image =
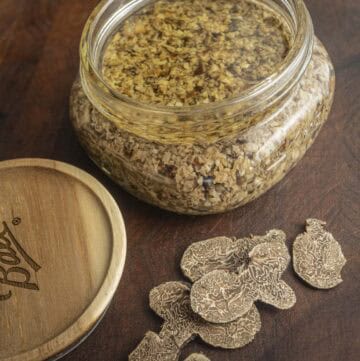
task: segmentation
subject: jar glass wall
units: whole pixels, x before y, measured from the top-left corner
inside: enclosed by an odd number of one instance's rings
[[[118,28],[130,16],[150,1],[114,1],[101,2],[90,18],[85,28],[81,44],[80,76],[74,84],[71,97],[71,118],[81,143],[95,163],[125,189],[142,200],[172,211],[189,214],[205,214],[223,212],[240,206],[258,197],[282,179],[301,158],[312,143],[329,114],[333,98],[335,81],[334,70],[328,55],[320,41],[314,37],[311,19],[302,0],[262,1],[286,21],[292,35],[291,46],[285,60],[269,76],[234,96],[205,104],[174,106],[147,103],[127,96],[110,87],[101,70],[106,47]]]

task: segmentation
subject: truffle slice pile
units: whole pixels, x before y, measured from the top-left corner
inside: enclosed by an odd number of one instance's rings
[[[182,282],[167,282],[151,290],[149,300],[151,309],[164,320],[160,333],[148,332],[138,346],[129,357],[129,361],[177,361],[184,346],[196,337],[200,338],[211,346],[232,349],[243,347],[252,341],[261,327],[260,315],[254,302],[261,301],[280,309],[290,309],[296,302],[295,293],[281,278],[291,259],[285,243],[286,235],[282,230],[272,230],[263,236],[253,236],[241,239],[218,237],[194,243],[185,251],[181,263],[181,268],[184,274],[193,284]],[[296,238],[293,248],[293,262],[296,273],[307,282],[316,288],[332,288],[342,281],[340,273],[346,261],[340,246],[331,234],[324,230],[324,222],[309,218],[305,232]],[[200,354],[192,354],[185,361],[209,361],[206,357]]]
[[[190,303],[190,285],[182,282],[167,282],[151,290],[150,295],[150,306],[152,310],[165,320],[158,336],[152,332],[148,332],[145,337],[139,345],[129,357],[129,361],[141,360],[143,361],[178,360],[182,348],[189,342],[197,336],[210,345],[227,349],[239,348],[247,344],[253,340],[255,334],[259,331],[261,326],[259,313],[254,305],[244,316],[232,322],[225,324],[212,324],[207,322],[192,311]]]

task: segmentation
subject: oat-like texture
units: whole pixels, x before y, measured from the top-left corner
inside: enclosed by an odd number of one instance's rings
[[[223,270],[216,270],[209,273],[204,276],[193,285],[191,292],[191,305],[194,312],[198,314],[207,321],[215,323],[225,323],[233,321],[245,314],[253,305],[256,300],[270,304],[280,309],[287,309],[292,307],[296,301],[296,297],[294,291],[280,278],[290,262],[290,255],[284,242],[280,241],[278,242],[271,242],[261,243],[255,246],[249,253],[249,262],[248,266],[240,267],[240,272],[230,272]]]
[[[249,252],[257,245],[261,243],[276,241],[285,241],[285,234],[280,230],[272,230],[263,236],[252,236],[238,239],[225,237],[217,237],[210,239],[193,243],[185,251],[181,261],[181,267],[183,274],[193,282],[197,281],[206,274],[216,270],[225,270],[230,272],[234,272],[238,271],[240,267],[245,266],[249,260]]]
[[[184,361],[210,361],[206,356],[202,354],[195,353],[191,355]]]
[[[261,325],[260,316],[255,306],[251,307],[247,313],[243,316],[234,321],[227,324],[212,324],[205,321],[193,312],[190,305],[190,285],[180,282],[167,282],[153,289],[150,293],[150,306],[160,317],[165,320],[159,335],[149,332],[129,357],[129,361],[145,361],[178,360],[182,348],[198,335],[205,342],[213,346],[229,349],[240,348],[252,341],[255,335],[260,329]],[[164,355],[168,358],[162,358],[158,355]]]
[[[324,289],[330,289],[342,282],[341,271],[345,264],[346,260],[342,252],[340,244],[336,241],[332,234],[328,232],[323,228],[327,223],[316,219],[308,219],[305,233],[299,235],[294,242],[293,247],[293,266],[296,273],[306,282],[315,288]]]
[[[107,83],[122,94],[142,102],[172,106],[203,104],[226,99],[238,95],[242,91],[274,73],[289,52],[291,38],[289,28],[271,9],[259,3],[245,0],[161,0],[147,6],[124,21],[105,49],[103,60],[103,74]]]
[[[301,158],[313,142],[321,127],[327,118],[332,102],[334,87],[334,72],[326,51],[317,39],[315,45],[312,60],[299,84],[292,90],[289,99],[282,105],[280,112],[277,105],[255,115],[227,118],[225,122],[233,122],[235,127],[244,126],[241,130],[225,130],[223,117],[219,115],[211,135],[207,135],[208,122],[204,120],[204,141],[193,140],[185,143],[180,140],[163,141],[151,138],[149,134],[161,134],[164,128],[150,122],[143,132],[134,132],[126,123],[116,122],[105,117],[92,105],[84,93],[79,81],[74,82],[71,99],[71,116],[75,129],[82,144],[92,159],[111,177],[128,191],[139,198],[157,206],[180,213],[193,214],[204,214],[224,212],[242,205],[258,197],[282,179],[285,175]],[[138,124],[139,120],[134,112],[133,124]],[[183,126],[187,121],[179,121],[179,126]]]

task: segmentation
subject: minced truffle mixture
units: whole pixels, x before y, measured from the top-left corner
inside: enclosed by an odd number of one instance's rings
[[[194,105],[219,101],[239,95],[243,91],[274,73],[287,56],[291,43],[290,31],[286,23],[267,7],[255,1],[237,0],[160,0],[146,6],[126,20],[111,39],[104,51],[103,64],[103,75],[105,80],[112,88],[129,97],[147,103],[175,106]]]
[[[331,62],[326,51],[316,38],[312,58],[299,84],[292,89],[290,97],[278,112],[276,105],[265,113],[261,112],[255,116],[250,116],[249,124],[254,124],[252,119],[261,116],[263,120],[241,132],[237,132],[217,141],[185,143],[179,142],[169,144],[156,140],[149,139],[117,126],[114,122],[103,115],[88,99],[78,79],[75,83],[72,92],[70,109],[74,126],[81,142],[93,160],[124,188],[141,199],[166,209],[180,213],[195,214],[218,213],[238,207],[256,198],[282,179],[301,158],[312,143],[329,114],[334,92],[335,77]],[[133,122],[137,122],[138,116],[134,114]],[[220,130],[223,118],[219,117]]]

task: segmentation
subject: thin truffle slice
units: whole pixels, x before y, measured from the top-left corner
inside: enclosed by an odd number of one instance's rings
[[[315,288],[324,289],[330,289],[342,282],[341,271],[347,261],[342,252],[340,244],[336,241],[332,234],[328,232],[323,228],[327,223],[316,219],[308,219],[305,233],[299,235],[294,242],[293,247],[293,266],[296,273],[306,282]]]
[[[210,361],[205,355],[197,353],[195,353],[191,355],[184,361]]]
[[[162,338],[158,336],[155,332],[148,331],[145,336],[141,342],[133,352],[129,355],[129,361],[177,361],[179,358],[180,352],[178,347],[172,337]]]
[[[149,332],[129,357],[129,361],[158,361],[163,360],[170,361],[174,361],[178,360],[181,350],[189,341],[198,336],[205,342],[213,346],[229,349],[239,348],[251,342],[261,327],[260,315],[254,305],[244,316],[233,322],[226,324],[211,324],[206,322],[192,311],[190,303],[190,285],[180,282],[167,282],[153,289],[150,293],[150,307],[165,321],[159,335]]]
[[[225,323],[233,321],[242,316],[251,308],[257,299],[281,309],[287,309],[292,307],[296,301],[296,297],[293,291],[285,282],[280,279],[283,273],[289,264],[290,258],[286,245],[282,242],[268,242],[259,244],[253,248],[249,255],[250,260],[247,267],[241,267],[239,273],[233,272],[229,272],[222,270],[210,272],[194,284],[191,291],[191,305],[193,310],[203,318],[208,321],[214,323]]]
[[[242,249],[239,245],[238,240],[226,237],[218,237],[193,243],[185,251],[181,261],[181,267],[183,274],[193,282],[196,281],[206,274],[214,270],[226,269],[235,271],[245,258],[242,255]]]
[[[264,236],[254,236],[238,239],[223,237],[217,237],[202,241],[196,242],[189,246],[182,257],[181,264],[182,273],[193,282],[197,281],[206,274],[216,270],[225,270],[230,272],[234,272],[247,263],[250,251],[257,245],[264,242],[285,241],[285,233],[280,230],[271,230]]]

